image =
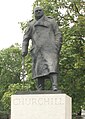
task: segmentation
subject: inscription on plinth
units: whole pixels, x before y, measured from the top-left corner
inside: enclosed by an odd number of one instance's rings
[[[31,119],[48,119],[46,118],[53,119],[71,119],[71,114],[72,116],[71,109],[71,98],[65,94],[30,94],[26,95],[12,95],[11,100],[11,119],[28,119],[26,118]]]

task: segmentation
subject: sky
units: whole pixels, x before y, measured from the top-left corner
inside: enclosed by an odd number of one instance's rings
[[[22,22],[24,21],[31,20],[32,18],[32,6],[35,0],[0,0],[0,50],[4,48],[7,48],[16,43],[22,44],[23,36],[22,30],[20,28],[20,24],[19,26],[18,22]]]

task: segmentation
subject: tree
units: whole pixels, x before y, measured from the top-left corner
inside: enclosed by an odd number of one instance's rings
[[[21,61],[20,57],[21,55],[21,51],[19,50],[19,46],[17,45],[16,47],[12,46],[10,48],[4,49],[0,51],[0,104],[1,106],[2,105],[1,107],[0,105],[1,111],[2,109],[3,111],[3,104],[1,102],[1,100],[4,94],[7,90],[9,85],[11,84],[18,83],[20,82],[20,78],[21,66]]]
[[[0,51],[0,82],[1,86],[0,84],[1,93],[0,94],[2,93],[2,96],[5,91],[8,87],[11,82],[12,84],[15,83],[20,82],[20,78],[21,64],[21,60],[20,55],[21,57],[21,52],[18,47],[14,48],[16,47],[12,46],[9,48],[4,50],[4,49]],[[2,92],[3,89],[3,93]]]

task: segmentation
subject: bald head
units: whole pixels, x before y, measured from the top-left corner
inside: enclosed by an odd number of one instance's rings
[[[37,20],[41,18],[44,14],[44,13],[43,9],[39,6],[38,5],[35,9],[34,7],[34,13],[36,21]]]
[[[41,9],[42,11],[42,7],[40,6],[38,6],[34,8],[34,12],[37,10]]]

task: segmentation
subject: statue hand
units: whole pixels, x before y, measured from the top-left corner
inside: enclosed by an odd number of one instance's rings
[[[26,56],[28,52],[22,52],[22,57],[25,57]]]

